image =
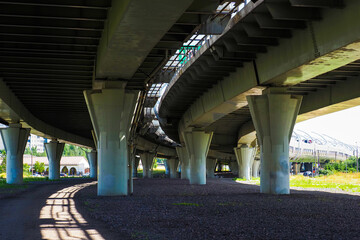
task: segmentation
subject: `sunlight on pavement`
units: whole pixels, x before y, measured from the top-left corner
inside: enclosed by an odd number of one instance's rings
[[[40,213],[40,218],[43,223],[40,226],[42,237],[44,239],[58,240],[69,239],[77,239],[102,240],[104,239],[99,232],[89,226],[87,222],[77,210],[73,198],[76,192],[90,185],[96,184],[96,182],[91,183],[79,184],[71,187],[65,188],[51,195],[46,201],[46,205],[42,209]]]

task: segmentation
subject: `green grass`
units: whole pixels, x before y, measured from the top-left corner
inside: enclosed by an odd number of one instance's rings
[[[231,180],[238,181],[248,181],[246,179],[242,178],[234,178]],[[260,177],[256,178],[253,178],[249,181],[253,181],[261,183],[260,182]]]
[[[191,203],[184,202],[180,203],[173,203],[173,205],[180,206],[196,206],[197,207],[202,206],[202,205],[195,203]]]
[[[310,188],[317,189],[335,189],[342,190],[348,192],[353,192],[360,193],[360,173],[338,173],[328,176],[324,176],[311,178],[309,177],[305,177],[301,175],[291,176],[290,179],[290,187]],[[257,185],[260,185],[260,178],[254,178],[250,181]],[[238,178],[234,178],[233,181],[245,181],[244,179]]]

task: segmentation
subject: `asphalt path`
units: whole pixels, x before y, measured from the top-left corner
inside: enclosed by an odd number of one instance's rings
[[[41,184],[32,186],[26,191],[7,198],[0,199],[0,240],[44,239],[122,239],[114,233],[105,228],[102,224],[92,220],[85,219],[79,212],[75,205],[74,196],[79,190],[96,183],[94,182],[79,180],[69,180],[46,184]]]

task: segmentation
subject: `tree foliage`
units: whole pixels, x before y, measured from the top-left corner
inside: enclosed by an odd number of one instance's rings
[[[2,160],[1,164],[0,165],[0,173],[5,173],[6,171],[6,154],[5,150],[3,151],[0,150],[0,157]]]
[[[63,152],[63,156],[82,156],[86,157],[86,152],[80,147],[68,144],[65,144],[64,150]]]
[[[356,158],[354,157],[350,157],[348,160],[340,162],[332,163],[327,163],[324,167],[325,170],[343,172],[356,172],[357,165]]]
[[[41,162],[36,161],[34,165],[34,168],[36,172],[41,173],[45,170],[45,164],[43,163],[39,163]]]

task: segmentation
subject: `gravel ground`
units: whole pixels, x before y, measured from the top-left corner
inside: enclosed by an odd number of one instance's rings
[[[236,183],[229,179],[212,179],[204,186],[189,185],[187,180],[173,179],[139,179],[134,181],[134,195],[127,197],[96,197],[96,185],[84,189],[76,194],[75,199],[80,212],[86,217],[99,222],[113,231],[120,233],[123,239],[260,239],[360,239],[359,215],[360,211],[360,197],[346,194],[292,190],[289,196],[280,196],[259,194],[259,187],[247,184]]]

